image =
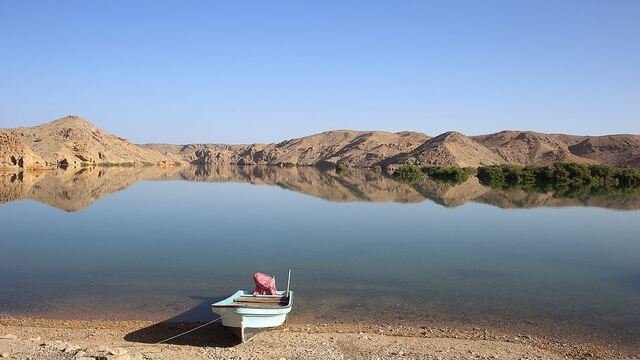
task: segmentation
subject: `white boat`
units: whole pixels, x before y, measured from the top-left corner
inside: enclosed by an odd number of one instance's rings
[[[228,298],[212,304],[212,310],[221,317],[222,325],[231,329],[235,334],[239,336],[242,342],[246,342],[262,330],[279,326],[284,323],[289,312],[291,311],[293,302],[293,291],[278,291],[276,295],[253,295],[252,291],[246,290],[239,290]]]
[[[239,290],[228,298],[212,304],[212,311],[220,316],[223,326],[230,328],[244,343],[261,331],[283,325],[292,308],[293,302],[293,291],[290,292],[291,270],[288,271],[287,291],[276,291],[276,295],[254,295],[252,291],[248,290]]]

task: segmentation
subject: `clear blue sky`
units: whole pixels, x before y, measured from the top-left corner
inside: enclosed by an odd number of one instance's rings
[[[581,134],[640,133],[640,0],[563,1],[315,1],[135,1],[42,1],[4,0],[0,2],[0,128],[38,124],[69,114],[82,115],[102,128],[137,142],[271,142],[331,129],[417,130],[432,135],[454,129],[470,135],[507,129],[520,129]]]

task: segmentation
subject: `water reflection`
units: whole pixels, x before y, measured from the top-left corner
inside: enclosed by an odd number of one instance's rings
[[[398,182],[387,174],[363,169],[351,169],[338,175],[335,171],[306,167],[226,166],[205,167],[199,166],[180,167],[100,167],[36,172],[0,173],[0,204],[25,199],[34,200],[70,212],[78,211],[90,206],[95,202],[112,193],[123,190],[139,181],[180,180],[202,182],[234,182],[274,186],[335,202],[353,202],[357,201],[414,203],[428,200],[447,207],[459,206],[469,202],[483,203],[503,208],[524,208],[580,206],[599,207],[624,210],[640,210],[640,194],[616,194],[577,198],[560,198],[551,193],[539,193],[520,190],[500,191],[481,185],[476,177],[456,186],[424,179],[412,184]]]

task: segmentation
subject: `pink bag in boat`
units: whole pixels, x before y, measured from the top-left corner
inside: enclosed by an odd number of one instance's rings
[[[256,286],[253,295],[276,295],[277,290],[276,288],[275,277],[260,272],[256,272],[253,276],[254,281]]]

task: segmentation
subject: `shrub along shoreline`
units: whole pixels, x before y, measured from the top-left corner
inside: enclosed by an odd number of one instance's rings
[[[477,175],[481,184],[497,189],[507,190],[512,189],[520,189],[528,191],[545,192],[553,191],[557,196],[568,197],[616,193],[629,193],[640,189],[640,169],[614,167],[603,165],[587,165],[572,163],[558,163],[548,166],[531,166],[499,165],[483,166],[478,168]]]
[[[619,193],[627,193],[640,191],[640,169],[615,167],[604,165],[588,165],[572,163],[556,163],[548,166],[522,166],[506,164],[498,165],[481,166],[476,169],[470,168],[461,168],[457,166],[434,166],[420,167],[416,165],[403,165],[394,170],[393,177],[400,182],[414,183],[426,176],[435,181],[455,185],[465,182],[475,172],[481,184],[495,189],[504,190],[521,189],[526,191],[543,192],[554,192],[557,197],[576,197],[592,195]]]
[[[394,171],[393,175],[396,180],[403,182],[413,183],[419,180],[426,175],[432,180],[454,185],[462,183],[468,180],[469,176],[474,173],[475,170],[471,168],[461,168],[457,166],[431,166],[421,167],[414,165],[403,165]]]

